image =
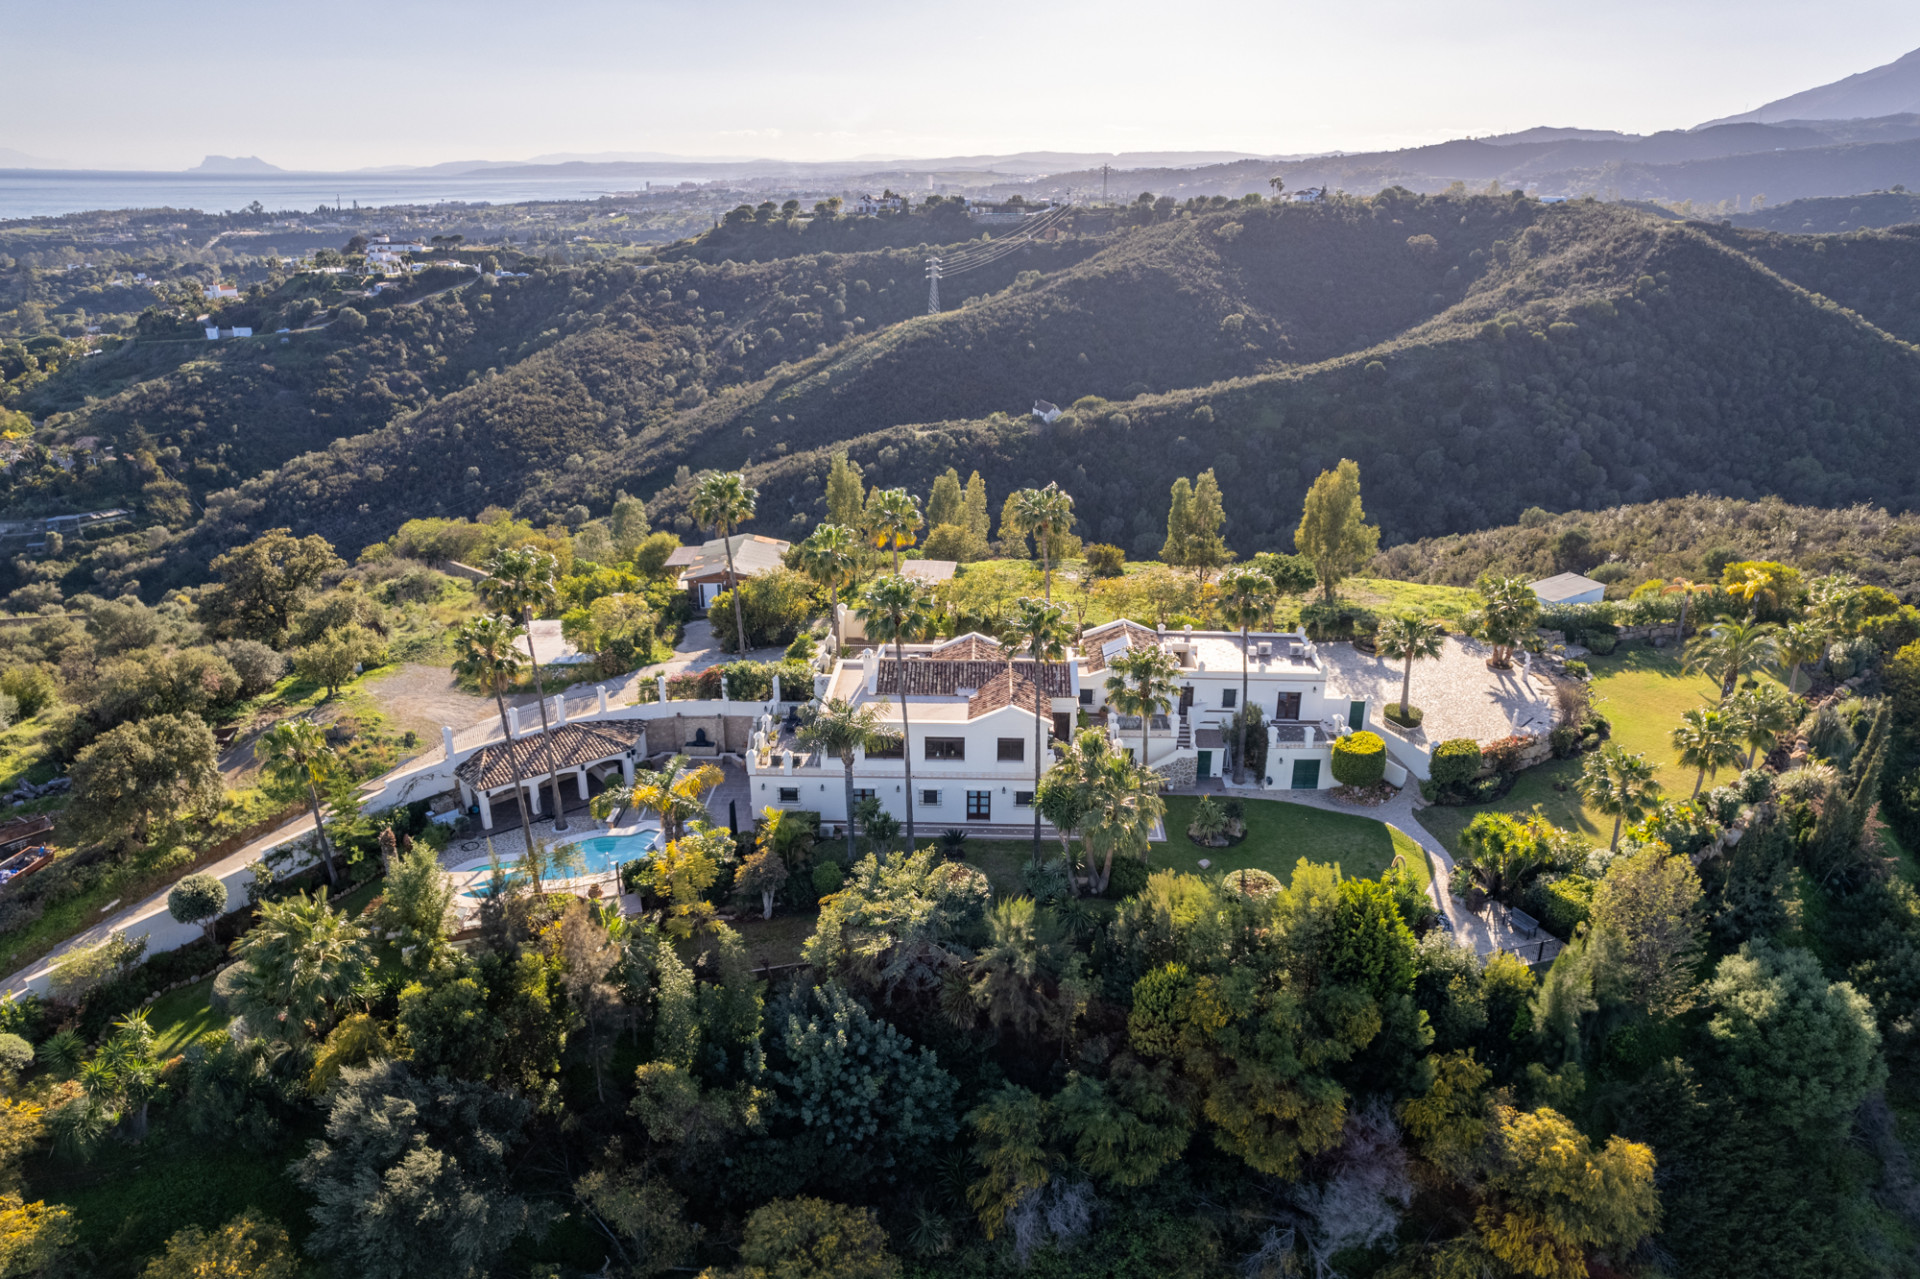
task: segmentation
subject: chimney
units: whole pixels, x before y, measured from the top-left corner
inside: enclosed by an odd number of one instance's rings
[[[870,647],[864,650],[862,659],[867,693],[871,696],[877,694],[878,661],[876,650]]]

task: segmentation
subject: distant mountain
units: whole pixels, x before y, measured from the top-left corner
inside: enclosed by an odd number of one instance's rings
[[[192,173],[242,174],[280,173],[284,170],[255,156],[235,157],[208,155],[200,164],[187,170]]]
[[[68,167],[65,162],[36,156],[8,147],[0,147],[0,168],[63,168]]]
[[[1915,50],[1891,63],[1770,102],[1753,111],[1707,122],[1708,126],[1737,123],[1776,123],[1791,120],[1854,120],[1920,111],[1920,50]]]

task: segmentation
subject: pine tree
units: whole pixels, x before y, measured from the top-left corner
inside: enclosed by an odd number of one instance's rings
[[[1185,565],[1196,569],[1203,581],[1208,571],[1227,562],[1232,557],[1221,534],[1225,519],[1221,495],[1213,470],[1209,468],[1199,476],[1193,488],[1191,502],[1187,512]]]
[[[1176,566],[1185,566],[1188,562],[1193,492],[1192,485],[1185,477],[1180,477],[1172,485],[1167,527],[1167,537],[1160,554],[1161,561]]]
[[[826,489],[829,522],[851,528],[860,527],[865,503],[861,468],[844,453],[834,455]]]
[[[991,519],[986,486],[977,469],[971,475],[967,483],[963,500],[964,522],[983,544],[989,539],[991,531]]]
[[[935,480],[926,506],[926,520],[928,528],[936,528],[942,524],[962,524],[964,500],[961,483],[956,469],[950,468]]]

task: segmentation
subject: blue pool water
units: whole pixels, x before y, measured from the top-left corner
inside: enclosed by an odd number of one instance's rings
[[[627,835],[600,835],[577,841],[581,862],[580,875],[591,876],[609,874],[621,865],[648,857],[658,846],[660,832],[655,829]],[[491,885],[483,880],[476,883],[466,891],[465,896],[479,898],[491,896]],[[510,881],[517,881],[521,876],[518,864],[519,857],[501,862]]]

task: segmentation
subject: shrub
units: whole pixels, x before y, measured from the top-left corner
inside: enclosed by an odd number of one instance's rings
[[[1565,663],[1565,673],[1572,678],[1584,680],[1590,676],[1591,669],[1587,663],[1576,659]]]
[[[784,657],[791,661],[807,662],[814,656],[817,645],[811,634],[802,633],[794,638],[785,651]]]
[[[56,700],[56,685],[51,674],[39,666],[17,666],[0,673],[0,693],[12,697],[17,705],[17,714],[20,719],[31,719]]]
[[[1086,546],[1083,553],[1088,572],[1095,578],[1112,578],[1124,575],[1125,555],[1121,547],[1095,542]]]
[[[16,1073],[25,1069],[32,1064],[35,1058],[34,1049],[26,1040],[15,1034],[7,1033],[0,1033],[0,1070]]]
[[[1223,878],[1223,888],[1230,894],[1258,901],[1270,900],[1282,891],[1283,886],[1278,877],[1264,870],[1252,868],[1228,872]]]
[[[232,665],[240,680],[240,692],[242,696],[252,696],[271,688],[286,672],[288,663],[285,657],[266,644],[250,639],[224,640],[214,646],[215,653],[224,658]]]
[[[1369,637],[1378,629],[1379,622],[1377,614],[1363,606],[1346,601],[1330,603],[1315,601],[1303,605],[1300,612],[1300,620],[1309,637],[1315,640],[1336,640]]]
[[[829,860],[815,864],[811,874],[811,881],[816,899],[828,896],[841,890],[845,881],[844,869],[839,862]]]
[[[1118,899],[1134,896],[1146,888],[1150,873],[1147,863],[1140,859],[1123,855],[1115,858],[1105,895]]]
[[[1457,738],[1442,742],[1434,751],[1430,767],[1430,778],[1436,786],[1446,787],[1464,785],[1478,775],[1482,766],[1482,751],[1473,739]]]
[[[1521,908],[1536,917],[1548,931],[1563,940],[1571,939],[1575,927],[1587,921],[1597,881],[1578,875],[1566,875],[1551,879],[1543,878],[1530,885],[1523,897]]]
[[[1332,750],[1332,772],[1335,779],[1346,786],[1367,787],[1380,782],[1384,775],[1386,756],[1384,740],[1378,735],[1367,730],[1344,736],[1336,741]]]
[[[1397,726],[1408,729],[1418,728],[1423,721],[1424,713],[1420,707],[1408,705],[1405,717],[1400,714],[1400,705],[1398,701],[1391,701],[1383,709],[1382,714],[1385,719]]]
[[[1606,656],[1612,654],[1618,646],[1618,637],[1613,633],[1601,631],[1587,633],[1585,644],[1597,656]]]

